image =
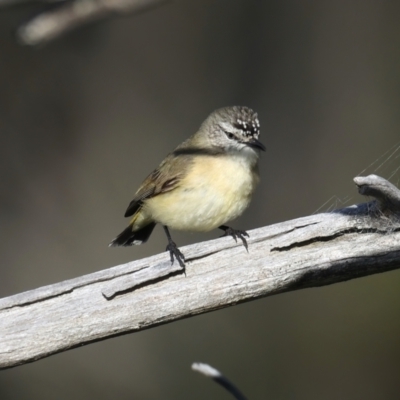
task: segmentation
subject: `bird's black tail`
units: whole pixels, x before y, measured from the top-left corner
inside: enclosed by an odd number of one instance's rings
[[[156,224],[154,222],[137,231],[132,231],[131,225],[129,226],[116,237],[109,245],[110,247],[119,246],[124,246],[139,245],[146,242],[150,236]]]

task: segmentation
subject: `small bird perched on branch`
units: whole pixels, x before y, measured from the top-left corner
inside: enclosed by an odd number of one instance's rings
[[[223,236],[230,235],[236,240],[240,238],[247,250],[247,232],[230,228],[225,223],[240,216],[250,203],[251,197],[259,181],[258,166],[259,150],[265,151],[265,147],[259,140],[260,126],[257,114],[252,109],[242,106],[233,106],[216,110],[203,122],[198,131],[180,145],[147,177],[139,188],[125,213],[125,217],[132,217],[129,226],[111,242],[109,246],[120,246],[139,245],[147,241],[157,223],[162,224],[168,239],[167,250],[173,263],[175,258],[184,269],[184,256],[173,241],[168,228],[190,231],[209,231],[218,227],[225,232]]]

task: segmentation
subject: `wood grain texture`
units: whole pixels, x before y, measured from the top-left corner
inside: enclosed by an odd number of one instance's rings
[[[9,368],[79,346],[125,333],[138,331],[183,318],[271,295],[298,289],[325,285],[400,268],[400,222],[397,214],[385,215],[376,207],[378,203],[372,202],[329,213],[318,214],[249,231],[249,252],[239,243],[228,237],[192,245],[181,248],[187,259],[186,276],[178,265],[170,266],[169,255],[165,253],[81,277],[12,296],[0,300],[0,368]]]

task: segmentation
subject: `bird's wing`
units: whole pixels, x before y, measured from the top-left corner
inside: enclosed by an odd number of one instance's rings
[[[191,162],[191,159],[185,155],[180,155],[170,154],[160,165],[160,166],[151,173],[143,182],[136,193],[133,199],[130,203],[125,213],[125,218],[134,215],[140,208],[144,200],[175,189],[185,174]]]

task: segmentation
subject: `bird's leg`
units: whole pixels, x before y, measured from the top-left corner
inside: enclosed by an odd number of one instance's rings
[[[168,242],[168,244],[165,251],[169,251],[172,265],[174,261],[174,257],[176,258],[180,266],[184,269],[185,269],[185,263],[184,265],[185,258],[183,254],[178,248],[174,241],[172,240],[168,227],[163,225],[164,230],[167,236]]]
[[[235,240],[237,243],[237,238],[239,238],[242,240],[243,244],[247,251],[248,251],[248,244],[246,239],[245,236],[249,237],[249,235],[246,231],[242,230],[236,230],[232,228],[225,225],[222,225],[218,228],[224,231],[224,234],[220,237],[227,236],[232,236]]]

